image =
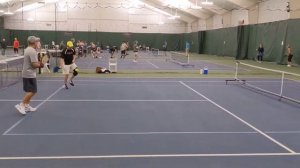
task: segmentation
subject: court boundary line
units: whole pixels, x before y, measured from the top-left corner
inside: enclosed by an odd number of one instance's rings
[[[232,131],[228,132],[229,131],[219,132],[207,132],[203,131],[197,132],[193,132],[189,131],[191,132],[110,132],[112,133],[106,132],[83,132],[74,133],[70,132],[62,133],[8,133],[3,136],[68,136],[87,135],[165,135],[187,134],[221,134],[219,135],[226,134],[259,134],[258,132],[252,131],[254,132],[248,131],[235,131],[237,132]],[[266,131],[263,133],[274,134],[300,134],[300,131]]]
[[[125,133],[120,132],[104,133],[106,132],[100,133],[11,133],[4,135],[7,136],[68,136],[87,135],[174,135],[183,134],[181,135],[188,134],[228,134],[258,134],[258,132],[227,132],[223,131],[225,132],[123,132]]]
[[[59,92],[63,87],[64,86],[60,86],[58,89],[49,96],[43,101],[39,104],[35,107],[38,108],[42,106],[44,104]],[[24,117],[19,120],[5,131],[2,135],[6,135],[7,134],[11,131],[21,123],[25,120],[26,116]]]
[[[156,65],[151,62],[152,61],[147,60],[146,62],[147,62],[151,65],[156,69],[161,69]]]
[[[152,99],[154,100],[129,100],[131,99],[125,100],[127,99],[121,100],[103,100],[85,99],[81,100],[81,99],[76,100],[72,100],[60,99],[62,100],[56,99],[49,100],[51,99],[47,100],[32,100],[32,102],[45,102],[43,101],[50,102],[205,102],[209,101],[205,99],[193,100],[192,99],[190,100],[158,100]],[[0,99],[0,102],[17,102],[22,100],[12,99]]]
[[[0,160],[52,160],[81,159],[108,159],[129,158],[165,158],[194,157],[243,157],[272,156],[300,156],[300,153],[244,153],[228,154],[224,153],[226,154],[159,154],[139,155],[91,155],[71,156],[43,156],[13,157],[0,157]]]
[[[93,80],[85,79],[87,80],[82,80],[80,79],[75,81],[82,82],[95,82],[112,83],[177,83],[182,81],[182,82],[195,83],[223,83],[226,81],[222,80],[214,80],[208,81],[194,80],[196,81],[191,80],[187,80],[183,81],[183,80],[179,81],[171,80],[167,81],[159,80],[155,81],[151,80],[123,80],[125,81],[111,80],[112,79],[127,79],[125,78],[109,78],[109,80],[102,80],[104,79],[97,80]],[[265,80],[250,80],[247,82],[252,82],[269,83],[267,82],[274,83],[278,82],[280,81],[270,80],[271,81]],[[37,81],[54,82],[63,82],[63,80],[61,79],[41,79]],[[292,82],[296,82],[298,81],[289,80],[292,84]],[[179,79],[177,78],[172,78],[175,79]],[[156,78],[155,78],[153,79],[158,79]],[[224,79],[226,79],[225,77]]]
[[[181,84],[198,95],[206,99],[211,103],[222,110],[238,120],[246,125],[256,131],[262,135],[266,138],[268,139],[282,148],[293,154],[297,153],[296,152],[283,144],[280,142],[276,140],[262,131],[251,124],[230,111],[218,104],[202,94],[194,89],[188,85],[181,81],[180,82]]]
[[[300,134],[300,131],[265,131],[265,133],[274,134]]]

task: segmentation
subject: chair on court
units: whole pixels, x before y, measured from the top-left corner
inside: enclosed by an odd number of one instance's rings
[[[109,61],[109,71],[113,72],[111,73],[116,73],[117,71],[117,58],[110,58]]]

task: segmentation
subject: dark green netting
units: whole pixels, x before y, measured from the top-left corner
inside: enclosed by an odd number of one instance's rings
[[[177,50],[184,51],[186,46],[185,46],[187,41],[188,42],[190,43],[190,51],[194,53],[199,53],[199,45],[198,32],[192,32],[194,33],[190,33],[181,35],[180,46],[181,47]]]
[[[202,39],[203,44],[204,45],[199,48],[202,48],[200,53],[207,54],[223,56],[232,56],[232,57],[236,56],[237,44],[237,28],[235,27],[233,28],[227,28],[214,30],[206,31],[200,35]]]
[[[22,44],[26,44],[26,40],[29,35],[35,35],[41,37],[42,44],[51,44],[51,41],[55,41],[58,44],[61,40],[66,41],[75,38],[75,40],[82,40],[99,43],[103,46],[119,46],[122,41],[128,41],[132,44],[136,39],[141,44],[155,48],[162,49],[164,41],[168,41],[168,50],[172,50],[183,51],[185,48],[185,42],[188,41],[191,45],[191,52],[203,54],[235,57],[237,59],[254,59],[257,54],[256,50],[261,42],[265,48],[265,53],[264,60],[285,64],[287,60],[286,53],[287,44],[290,44],[293,50],[294,55],[293,62],[300,64],[300,35],[299,31],[300,25],[300,19],[295,19],[293,20],[288,20],[254,25],[250,25],[212,30],[181,34],[137,33],[119,33],[97,32],[74,32],[52,31],[8,30],[0,29],[1,37],[6,38],[10,45],[12,44],[13,38],[17,36]]]
[[[40,37],[42,44],[51,44],[52,41],[54,41],[58,44],[62,41],[67,42],[65,41],[73,39],[78,40],[82,40],[90,42],[94,42],[100,45],[105,46],[120,46],[122,41],[128,41],[132,44],[136,39],[141,45],[145,44],[146,46],[150,46],[151,48],[155,48],[162,49],[165,40],[168,42],[168,50],[181,50],[182,34],[165,34],[153,33],[149,34],[145,33],[119,33],[97,32],[74,32],[52,31],[36,31],[14,30],[0,30],[6,32],[1,35],[9,38],[11,43],[14,37],[16,37],[19,39],[21,44],[26,44],[26,40],[28,36],[33,35]],[[198,38],[192,38],[195,36],[192,36],[187,39],[191,40],[197,47],[198,43]],[[198,46],[195,50],[194,48],[193,51],[197,51]],[[198,33],[193,33],[196,34]]]
[[[238,59],[248,59],[248,54],[250,40],[249,42],[249,33],[250,27],[248,26],[239,26],[237,29],[237,45],[236,54],[235,58]]]
[[[298,64],[300,64],[300,31],[299,33],[300,27],[300,20],[298,19],[293,19],[295,20],[291,20],[287,21],[288,23],[286,39],[286,44],[290,44],[292,48],[292,51],[294,55],[293,61],[297,63]],[[284,64],[286,62],[287,58],[285,58],[284,60]]]

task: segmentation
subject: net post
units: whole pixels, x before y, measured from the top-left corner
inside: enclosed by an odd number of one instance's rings
[[[236,61],[236,65],[235,76],[235,80],[238,80],[238,75],[239,63],[240,62]]]
[[[281,84],[280,97],[281,99],[283,95],[283,90],[284,80],[285,74],[286,73],[282,72]]]

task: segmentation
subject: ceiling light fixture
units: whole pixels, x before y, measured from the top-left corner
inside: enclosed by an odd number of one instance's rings
[[[15,13],[13,13],[9,11],[3,13],[6,15],[13,15]]]
[[[29,18],[26,20],[31,22],[35,20],[32,18]]]
[[[207,1],[202,2],[202,5],[211,5],[215,4],[211,1],[205,0]]]
[[[198,6],[198,0],[194,0],[196,1],[194,6],[192,6],[192,9],[202,9],[202,7],[200,6]]]

